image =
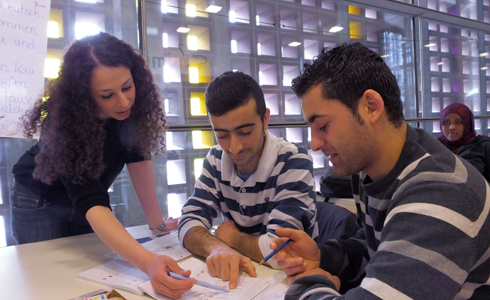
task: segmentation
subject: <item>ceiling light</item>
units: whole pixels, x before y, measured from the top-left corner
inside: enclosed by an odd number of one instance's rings
[[[229,22],[231,23],[235,23],[236,21],[236,12],[231,10],[229,12]]]
[[[221,6],[211,5],[209,5],[205,10],[205,12],[212,13],[218,13],[222,8]]]
[[[334,33],[338,32],[344,29],[342,28],[344,27],[337,26],[333,26],[329,31],[329,32]]]
[[[294,41],[294,42],[289,43],[288,46],[292,47],[296,47],[302,44],[299,42]]]
[[[190,31],[190,28],[184,27],[179,27],[176,31],[180,33],[186,33]]]
[[[185,8],[185,12],[186,16],[191,17],[196,17],[196,6],[191,4],[186,4]]]
[[[47,28],[47,37],[52,38],[59,38],[59,35],[58,22],[54,21],[48,21]]]
[[[198,40],[197,36],[189,35],[187,37],[187,48],[190,50],[198,50]]]

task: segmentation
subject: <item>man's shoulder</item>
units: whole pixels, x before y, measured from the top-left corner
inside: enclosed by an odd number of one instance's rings
[[[273,135],[271,135],[271,139],[273,139],[277,146],[277,154],[280,155],[288,153],[293,154],[304,154],[308,155],[308,150],[300,144],[296,144],[285,139],[281,137],[277,137]]]
[[[218,145],[214,145],[208,152],[206,155],[205,159],[205,163],[206,163],[212,166],[218,165],[221,160],[223,159],[224,152],[220,146]]]
[[[435,168],[434,172],[441,169],[440,168],[446,169],[447,167],[452,168],[454,165],[455,155],[438,140],[423,129],[419,128],[412,128],[408,131],[407,138],[407,142],[402,153],[409,159],[408,163],[416,163],[417,166],[424,165],[430,168]],[[422,160],[425,164],[420,164]]]
[[[470,198],[484,200],[487,196],[486,189],[486,181],[480,173],[466,160],[451,153],[447,155],[439,155],[431,153],[427,153],[414,160],[402,170],[398,176],[399,181],[397,190],[397,194],[404,191],[413,194],[418,194],[420,197],[438,199],[444,201],[451,199],[459,199],[464,195],[467,200]]]
[[[224,152],[220,145],[218,144],[211,147],[211,148],[208,152],[207,156],[209,157],[210,156],[215,157],[219,159],[221,159],[222,156]]]
[[[407,144],[402,151],[401,158],[404,162],[399,164],[396,176],[401,184],[414,186],[415,185],[424,185],[430,182],[436,185],[450,185],[464,189],[480,179],[484,180],[479,172],[475,169],[469,163],[455,155],[442,144],[423,129],[412,128],[408,133],[407,138]],[[409,181],[409,183],[404,182]]]

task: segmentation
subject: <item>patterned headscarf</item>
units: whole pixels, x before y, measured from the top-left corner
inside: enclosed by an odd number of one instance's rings
[[[440,120],[440,126],[441,134],[438,140],[442,143],[450,150],[454,153],[457,153],[460,148],[475,138],[477,134],[474,128],[474,118],[473,114],[469,108],[465,105],[460,103],[454,103],[447,106],[443,111]],[[457,141],[450,141],[444,136],[443,129],[443,124],[447,114],[455,113],[461,117],[463,125],[463,134],[461,139]]]

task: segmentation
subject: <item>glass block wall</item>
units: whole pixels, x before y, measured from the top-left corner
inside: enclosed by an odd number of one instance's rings
[[[204,92],[207,84],[216,76],[228,70],[239,70],[249,74],[257,80],[264,91],[267,104],[271,111],[270,132],[309,148],[309,131],[301,115],[301,103],[291,91],[291,79],[298,75],[304,63],[309,61],[323,48],[346,42],[359,41],[380,54],[393,71],[401,87],[405,116],[411,125],[424,128],[435,136],[439,135],[438,119],[443,108],[450,103],[463,102],[475,112],[478,133],[488,135],[490,108],[490,0],[353,0],[348,2],[320,0],[58,0],[52,0],[50,20],[48,27],[48,48],[45,69],[45,78],[55,77],[65,48],[75,39],[100,31],[106,31],[141,49],[147,56],[147,62],[161,91],[168,124],[166,155],[153,159],[159,199],[164,215],[179,217],[181,207],[191,193],[206,153],[215,142],[204,107]],[[127,226],[144,224],[145,220],[125,169],[111,188],[110,192],[114,213]],[[33,141],[19,139],[0,138],[0,180],[2,187],[0,210],[7,208],[11,166]],[[328,159],[321,153],[312,152],[317,182],[329,166]]]
[[[310,61],[323,48],[350,41],[360,41],[384,57],[395,73],[401,84],[407,114],[415,117],[415,85],[409,84],[414,77],[413,39],[413,26],[411,18],[395,13],[330,1],[255,1],[223,0],[219,1],[176,1],[146,2],[148,46],[148,63],[162,91],[170,127],[189,128],[188,132],[168,132],[166,141],[174,148],[169,148],[167,171],[171,166],[179,176],[167,180],[169,197],[176,199],[176,212],[188,197],[207,151],[215,142],[209,124],[204,103],[204,91],[210,80],[228,70],[238,70],[249,74],[257,80],[263,89],[267,105],[271,109],[270,131],[277,135],[309,148],[309,129],[297,124],[304,124],[300,101],[291,90],[291,80],[298,75],[304,63]],[[321,152],[313,153],[316,184],[328,167],[328,159]]]

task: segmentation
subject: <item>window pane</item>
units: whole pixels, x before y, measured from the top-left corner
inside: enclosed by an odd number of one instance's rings
[[[488,0],[477,1],[473,0],[420,0],[420,6],[430,9],[453,15],[473,20],[477,20],[485,22],[490,23],[489,16],[490,8],[490,4]]]

